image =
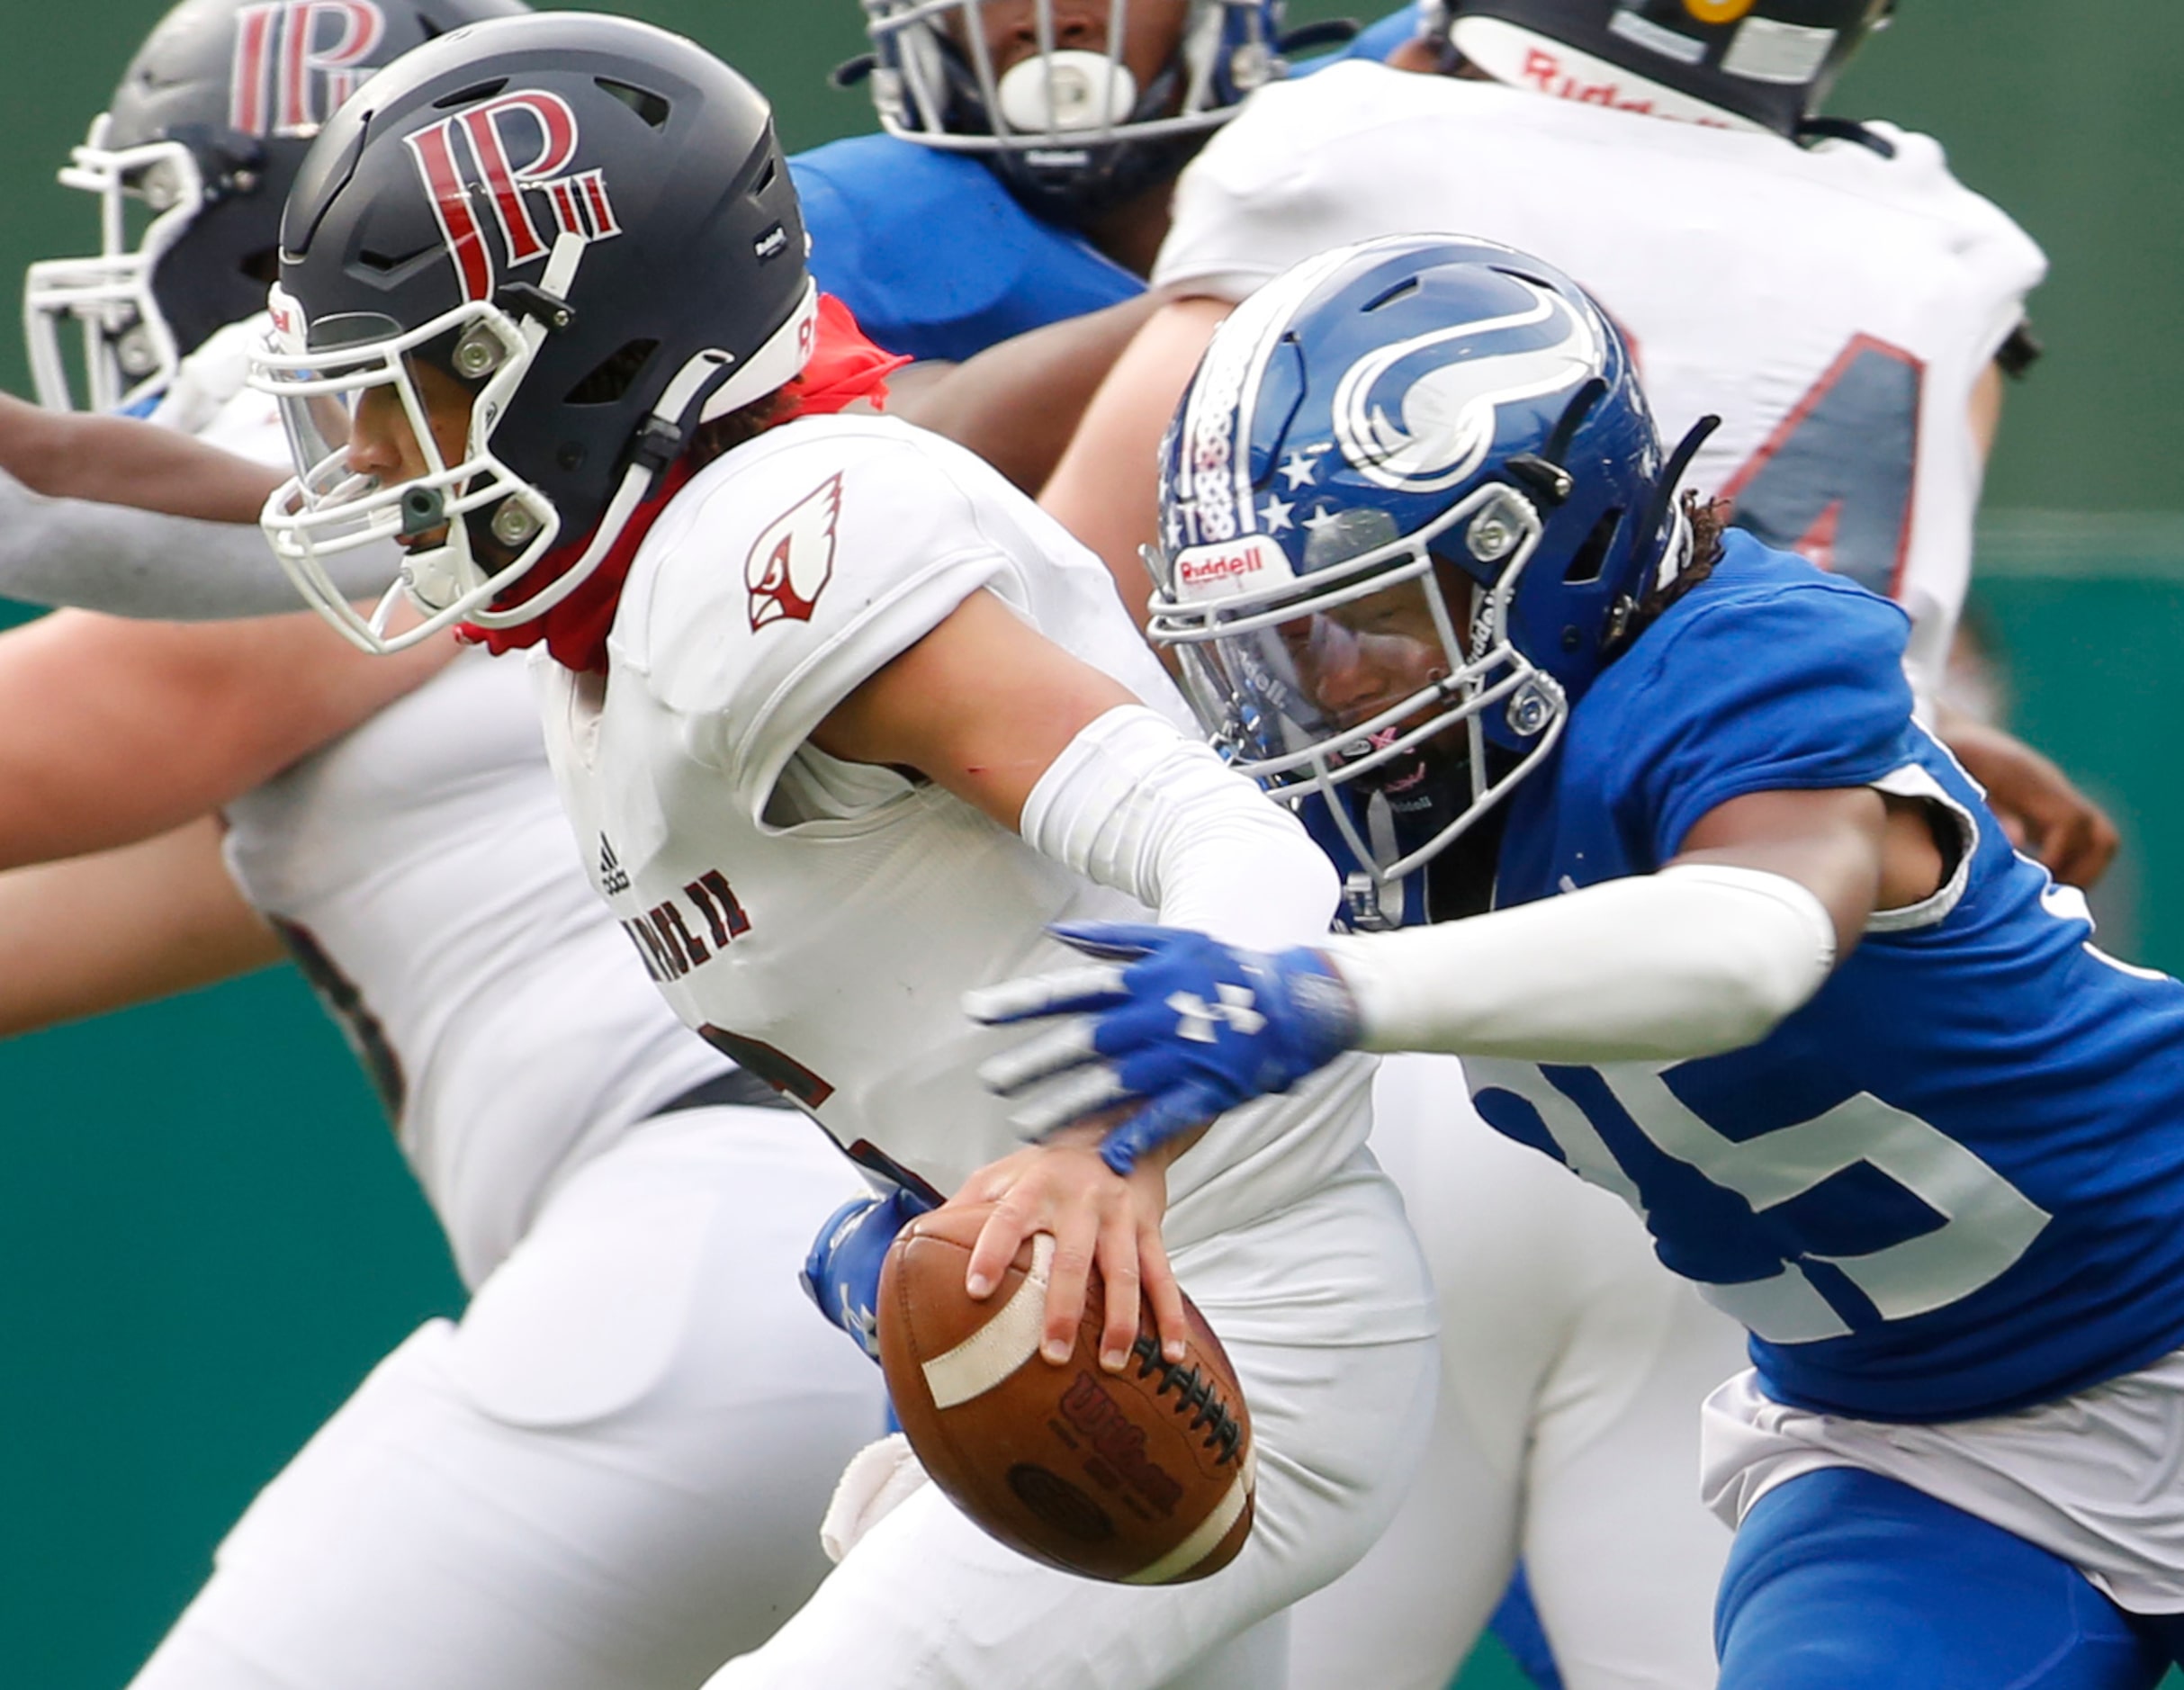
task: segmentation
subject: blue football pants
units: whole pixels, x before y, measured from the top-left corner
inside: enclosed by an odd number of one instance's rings
[[[1771,1491],[1753,1507],[1739,1532],[1724,1575],[1716,1618],[1721,1690],[2150,1690],[2184,1648],[2184,1614],[2140,1619],[2126,1614],[2068,1563],[2029,1542],[1892,1479],[1852,1469],[1831,1469],[1797,1478]]]

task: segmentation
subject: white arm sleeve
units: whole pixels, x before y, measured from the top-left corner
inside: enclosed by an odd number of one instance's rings
[[[256,525],[204,522],[102,502],[47,499],[0,473],[0,596],[35,605],[78,607],[118,615],[165,620],[202,620],[276,614],[303,607]],[[348,553],[337,568],[343,592],[353,598],[375,598],[393,581],[399,567],[397,550],[390,544]]]
[[[1780,875],[1728,866],[1685,864],[1462,921],[1385,934],[1338,936],[1319,944],[1354,993],[1367,1050],[1432,1050],[1542,1062],[1677,1061],[1721,1053],[1757,1042],[1818,991],[1835,964],[1835,930],[1825,908],[1809,888]]]
[[[1026,841],[1043,853],[1155,909],[1161,923],[1206,932],[1227,943],[1265,950],[1324,940],[1340,894],[1334,868],[1290,814],[1225,766],[1210,749],[1147,706],[1127,706],[1110,710],[1083,729],[1038,781],[1025,805],[1019,827]]]

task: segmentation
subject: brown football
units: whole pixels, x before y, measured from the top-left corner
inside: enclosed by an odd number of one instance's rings
[[[1143,1313],[1132,1359],[1119,1375],[1102,1371],[1097,1361],[1102,1308],[1096,1272],[1070,1362],[1056,1367],[1038,1354],[1051,1239],[1041,1234],[1025,1244],[992,1296],[974,1302],[964,1289],[969,1254],[989,1209],[946,1208],[917,1218],[899,1235],[884,1264],[877,1325],[883,1367],[899,1420],[929,1475],[967,1516],[997,1539],[1029,1557],[1093,1579],[1146,1585],[1197,1580],[1223,1568],[1241,1551],[1253,1524],[1254,1462],[1248,1415],[1230,1362],[1201,1315],[1186,1300],[1190,1351],[1180,1365],[1163,1361],[1148,1310]]]

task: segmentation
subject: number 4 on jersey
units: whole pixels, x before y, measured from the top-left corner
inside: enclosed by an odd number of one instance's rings
[[[1734,523],[1773,547],[1792,551],[1874,591],[1893,598],[1909,550],[1924,364],[1907,352],[1865,335],[1856,336],[1721,493],[1735,506]]]

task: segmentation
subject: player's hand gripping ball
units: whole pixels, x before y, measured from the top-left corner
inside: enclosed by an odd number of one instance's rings
[[[1095,1271],[1071,1360],[1057,1367],[1039,1356],[1051,1236],[1033,1235],[986,1300],[974,1301],[964,1288],[969,1256],[990,1208],[963,1205],[921,1215],[905,1226],[885,1260],[880,1285],[879,1348],[891,1398],[912,1448],[935,1483],[982,1529],[1028,1557],[1090,1578],[1148,1586],[1207,1578],[1234,1560],[1248,1537],[1254,1516],[1254,1461],[1249,1417],[1231,1365],[1202,1315],[1185,1299],[1189,1348],[1182,1363],[1165,1362],[1147,1311],[1129,1361],[1120,1374],[1103,1371],[1097,1362],[1103,1301]]]

